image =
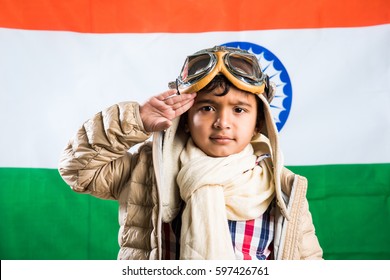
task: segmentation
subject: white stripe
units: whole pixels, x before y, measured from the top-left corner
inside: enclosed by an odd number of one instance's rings
[[[245,222],[243,222],[237,221],[236,224],[235,233],[235,237],[234,241],[235,245],[235,255],[237,260],[243,260],[244,258],[243,249],[245,234]]]
[[[0,143],[0,166],[56,168],[58,159],[62,149],[81,123],[98,111],[119,101],[132,100],[142,102],[152,95],[165,90],[168,81],[173,80],[177,75],[186,55],[203,48],[232,41],[245,41],[264,46],[278,56],[289,72],[293,89],[293,104],[289,119],[280,134],[286,165],[297,165],[386,162],[390,162],[390,116],[389,112],[390,98],[390,25],[361,28],[256,31],[246,32],[218,32],[191,34],[85,34],[66,32],[34,31],[0,29],[0,114],[2,133]]]

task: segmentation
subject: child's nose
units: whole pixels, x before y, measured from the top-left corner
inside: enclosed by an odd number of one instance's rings
[[[229,114],[225,112],[221,112],[218,114],[213,126],[217,129],[227,129],[231,127],[231,123]]]

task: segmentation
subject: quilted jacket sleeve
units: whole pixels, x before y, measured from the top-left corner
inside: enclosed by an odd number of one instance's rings
[[[306,198],[302,210],[302,235],[300,236],[301,240],[300,242],[301,246],[300,250],[301,252],[301,258],[307,260],[322,259],[323,252],[316,235],[314,226],[311,214],[309,210],[309,206]]]
[[[318,240],[309,207],[308,201],[306,197],[308,183],[306,178],[302,176],[296,175],[286,168],[283,169],[282,184],[284,193],[290,197],[289,202],[289,209],[290,219],[287,223],[282,259],[293,260],[303,259],[302,260],[322,259],[323,252]]]
[[[144,141],[150,136],[144,129],[139,113],[139,105],[134,102],[124,102],[112,106],[97,114],[92,118],[84,123],[73,138],[69,142],[62,154],[60,158],[59,169],[60,174],[66,183],[76,192],[88,193],[97,197],[107,199],[118,199],[120,193],[122,188],[129,179],[131,172],[132,166],[136,160],[137,155],[131,155],[128,151],[131,146]]]

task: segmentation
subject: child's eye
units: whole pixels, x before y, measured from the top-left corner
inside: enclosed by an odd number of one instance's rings
[[[210,111],[214,111],[213,110],[212,106],[204,106],[200,109],[203,111],[208,111],[206,112]]]
[[[234,108],[234,112],[237,113],[242,113],[246,111],[242,108],[238,107],[236,108]]]

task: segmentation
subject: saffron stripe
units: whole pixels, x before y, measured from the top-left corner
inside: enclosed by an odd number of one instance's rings
[[[390,22],[390,2],[386,0],[371,0],[368,5],[365,1],[357,0],[329,0],[325,1],[297,0],[264,1],[252,0],[237,1],[233,0],[216,0],[212,1],[202,0],[188,2],[179,0],[155,1],[145,1],[136,6],[133,1],[122,0],[112,1],[72,0],[63,1],[41,0],[28,1],[22,0],[0,1],[0,27],[36,30],[56,30],[92,33],[154,33],[158,32],[189,33],[215,31],[225,31],[287,29],[371,26]]]

